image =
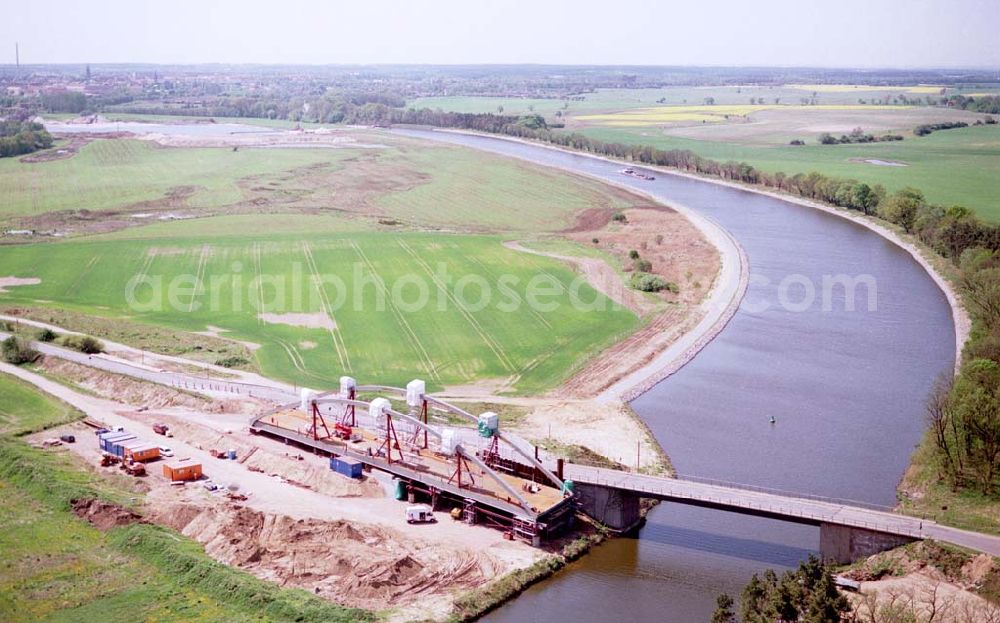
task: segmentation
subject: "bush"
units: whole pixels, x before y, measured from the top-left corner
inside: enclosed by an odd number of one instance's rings
[[[599,244],[599,239],[595,237],[596,238],[592,238],[592,243],[595,244]]]
[[[104,351],[104,346],[101,341],[91,336],[67,335],[60,340],[61,345],[74,350],[90,355],[100,353]]]
[[[629,258],[633,260],[637,260],[640,257],[638,251],[633,249],[629,251]]]
[[[20,365],[34,361],[39,357],[39,353],[30,347],[27,343],[17,336],[11,336],[2,342],[2,346],[0,346],[0,355],[5,362],[15,365]]]
[[[240,356],[235,355],[218,359],[214,363],[214,365],[227,368],[238,368],[249,363],[249,360]]]
[[[640,259],[636,259],[633,265],[635,271],[642,273],[648,273],[652,271],[652,263],[648,260]]]
[[[38,332],[37,337],[36,335],[38,341],[47,343],[55,340],[57,336],[55,332],[48,328],[44,328]]]
[[[651,274],[647,272],[636,272],[630,277],[631,286],[635,289],[646,292],[658,292],[665,290],[675,293],[679,293],[679,288],[676,284],[667,281],[660,276]]]
[[[626,223],[627,219],[623,212],[616,212],[612,217],[612,221],[622,223]]]

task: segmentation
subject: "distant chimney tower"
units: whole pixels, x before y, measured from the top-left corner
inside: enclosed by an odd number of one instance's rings
[[[16,67],[19,68],[19,43],[15,41],[15,51],[16,63]]]

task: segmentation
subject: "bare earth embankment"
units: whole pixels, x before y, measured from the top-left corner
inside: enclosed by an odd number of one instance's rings
[[[331,472],[324,459],[292,450],[277,441],[252,436],[245,430],[246,414],[229,412],[208,400],[163,388],[157,395],[149,394],[148,384],[104,372],[83,376],[81,369],[52,363],[47,370],[94,393],[86,394],[22,368],[0,363],[0,369],[78,407],[90,418],[108,426],[122,426],[148,440],[170,445],[176,458],[188,458],[203,463],[206,475],[224,489],[213,493],[196,484],[180,487],[171,486],[153,463],[148,476],[136,484],[146,497],[139,519],[170,526],[204,544],[210,556],[281,585],[303,587],[336,602],[389,612],[392,621],[446,617],[457,594],[529,565],[545,554],[524,543],[505,541],[499,531],[444,521],[416,529],[406,524],[397,502],[387,497],[382,484],[370,476],[357,483]],[[96,468],[100,453],[90,428],[76,422],[28,438],[29,443],[71,432],[79,441],[51,451],[70,451],[92,469],[117,474],[116,468]],[[107,395],[159,400],[162,408],[138,410],[132,405],[108,399]],[[175,435],[168,440],[151,433],[152,422],[167,422]],[[239,461],[211,458],[208,449],[237,449]],[[201,402],[194,408],[183,397]]]

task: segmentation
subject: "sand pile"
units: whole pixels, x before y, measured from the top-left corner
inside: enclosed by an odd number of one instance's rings
[[[242,568],[261,578],[286,586],[300,587],[344,605],[373,609],[400,606],[478,586],[495,575],[498,564],[488,556],[438,544],[432,546],[388,529],[339,521],[299,520],[282,515],[263,513],[237,505],[200,509],[181,506],[159,510],[159,521],[204,544],[207,553],[219,561]]]

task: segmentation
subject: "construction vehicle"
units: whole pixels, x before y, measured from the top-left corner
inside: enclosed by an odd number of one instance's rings
[[[152,428],[155,433],[162,435],[166,435],[169,429],[169,428],[166,424],[158,423],[154,423]]]
[[[117,456],[107,452],[102,452],[100,464],[102,467],[106,467],[114,465],[120,462],[120,458]]]
[[[350,441],[352,437],[353,433],[353,427],[343,423],[337,422],[334,427],[334,436],[338,438],[346,441]]]
[[[427,505],[418,505],[408,506],[405,511],[406,515],[406,519],[409,524],[422,523],[435,523],[436,519],[431,508]]]
[[[146,475],[146,471],[145,467],[142,463],[127,461],[122,461],[120,468],[128,474],[135,477],[144,476]]]

